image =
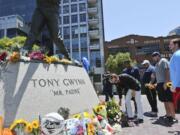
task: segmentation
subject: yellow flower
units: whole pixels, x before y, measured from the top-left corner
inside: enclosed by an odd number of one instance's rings
[[[53,56],[49,57],[50,56],[45,56],[44,61],[48,63],[49,64],[53,63],[54,62],[59,62],[60,61],[58,57]]]
[[[13,52],[9,59],[10,62],[17,62],[20,58],[20,53],[18,52]]]
[[[93,115],[87,112],[85,112],[83,113],[84,117],[84,118],[88,118],[92,119],[93,117]]]
[[[15,121],[11,124],[10,128],[12,131],[15,127],[16,128],[17,125],[23,124],[25,127],[27,124],[27,122],[25,120],[21,119]]]
[[[10,130],[13,130],[15,127],[16,129],[17,123],[13,123],[12,125],[11,123]]]
[[[104,107],[104,105],[99,105],[94,108],[94,109],[96,113],[98,113],[102,111]]]
[[[76,114],[72,116],[74,117],[73,118],[81,119],[81,114]]]
[[[66,59],[63,59],[59,61],[65,64],[72,64],[72,61],[70,61]]]
[[[95,133],[95,127],[92,123],[88,123],[87,126],[88,131],[88,135],[94,135]]]
[[[166,82],[166,86],[169,88],[172,88],[172,82],[168,82],[167,84]]]
[[[33,127],[31,123],[28,123],[25,128],[25,132],[27,133],[31,133],[33,131]]]
[[[39,127],[39,121],[38,120],[34,120],[32,123],[32,127],[35,129],[38,129]]]

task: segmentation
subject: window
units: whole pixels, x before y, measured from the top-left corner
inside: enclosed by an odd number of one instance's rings
[[[79,39],[77,38],[73,38],[72,41],[72,47],[73,51],[79,51]]]
[[[87,33],[87,26],[85,25],[81,25],[80,28],[80,33]]]
[[[80,22],[86,22],[86,14],[84,13],[85,14],[80,14]]]
[[[71,2],[77,2],[77,0],[71,0]]]
[[[80,12],[85,11],[86,11],[86,4],[84,3],[80,3],[79,6],[79,10]]]
[[[69,13],[69,5],[65,5],[64,7],[63,5],[63,12],[64,14]]]
[[[69,3],[69,0],[63,0],[63,3]]]
[[[69,39],[70,37],[70,28],[68,27],[64,27],[63,31],[64,35],[63,33],[64,37],[64,39]]]
[[[91,65],[97,67],[101,67],[101,61],[100,50],[96,50],[98,51],[91,51],[90,54],[90,59]]]
[[[88,58],[88,55],[87,50],[81,50],[81,58],[85,57]]]
[[[76,15],[72,15],[71,18],[71,23],[77,23],[78,21],[78,16]]]
[[[71,7],[71,12],[74,13],[72,12],[77,12],[77,4],[72,4]]]
[[[75,50],[72,54],[73,59],[79,60],[80,62],[79,54],[80,53],[76,51]]]
[[[0,29],[0,38],[4,37],[4,30]]]
[[[64,40],[63,41],[65,46],[69,51],[70,49],[70,40],[68,39]]]
[[[78,33],[79,33],[77,24],[76,26],[72,26],[72,31],[71,29],[72,33],[72,38],[78,38]]]
[[[137,53],[138,55],[143,54],[151,54],[155,51],[159,51],[159,44],[148,44],[148,46],[141,46],[137,47]]]
[[[101,74],[95,74],[93,77],[94,82],[101,82]]]
[[[85,33],[81,34],[80,35],[81,39],[80,40],[81,44],[81,48],[84,49],[84,48],[87,49],[87,34]]]
[[[63,16],[63,23],[65,24],[69,24],[69,16]]]

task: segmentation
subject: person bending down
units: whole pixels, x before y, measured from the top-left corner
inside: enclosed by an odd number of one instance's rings
[[[125,103],[127,110],[128,118],[131,120],[133,120],[134,117],[132,112],[131,101],[132,95],[134,95],[137,106],[137,119],[138,123],[142,123],[144,122],[143,117],[143,112],[141,100],[141,86],[139,81],[133,77],[127,74],[122,74],[118,75],[114,74],[112,76],[112,82],[117,84],[121,89],[118,89],[118,93],[121,92],[122,89],[128,90],[127,93],[126,97],[125,98]]]

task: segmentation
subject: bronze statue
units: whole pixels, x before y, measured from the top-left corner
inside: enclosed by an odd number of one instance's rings
[[[27,52],[32,49],[32,46],[38,38],[41,32],[45,25],[46,25],[49,32],[51,38],[55,44],[56,44],[60,51],[64,56],[66,58],[70,60],[68,52],[63,43],[63,42],[60,37],[59,32],[59,5],[61,1],[62,0],[36,0],[37,6],[35,10],[33,15],[32,20],[31,28],[24,46],[21,52]]]

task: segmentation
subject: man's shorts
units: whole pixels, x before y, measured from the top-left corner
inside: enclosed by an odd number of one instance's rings
[[[165,91],[164,86],[163,88],[164,83],[158,83],[156,89],[157,89],[158,97],[161,102],[173,102],[173,94],[170,89],[166,89]]]

